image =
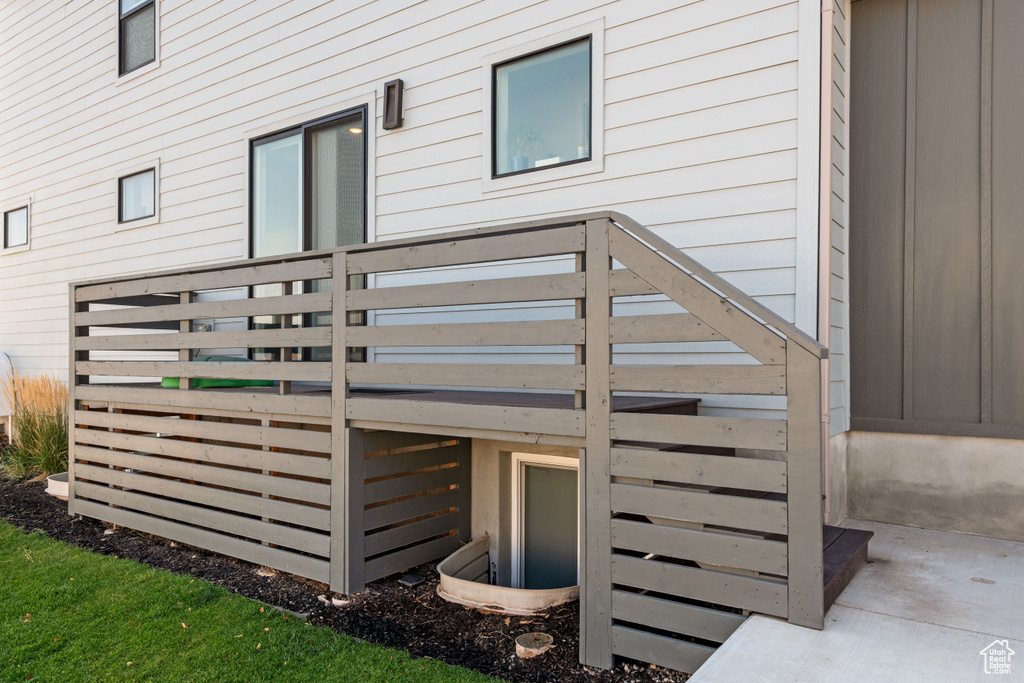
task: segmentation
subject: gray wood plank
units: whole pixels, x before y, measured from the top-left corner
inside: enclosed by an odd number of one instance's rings
[[[81,361],[76,364],[78,374],[104,376],[160,377],[281,380],[330,382],[331,378],[331,364],[326,362],[306,363],[274,362],[181,362],[153,361]]]
[[[775,500],[715,494],[689,490],[620,484],[611,484],[612,510],[623,512],[771,533],[787,534],[787,503]]]
[[[682,640],[675,639],[622,626],[615,626],[612,630],[614,653],[619,655],[688,673],[693,673],[715,652],[715,648]]]
[[[375,242],[348,245],[338,248],[352,254],[378,250],[382,247],[389,247],[421,244],[425,242],[432,243],[446,242],[458,239],[521,233],[543,228],[577,225],[592,219],[609,217],[610,211],[591,211],[582,213],[510,223],[494,226],[484,226],[449,232],[441,236],[420,236]]]
[[[377,503],[401,497],[456,485],[458,480],[458,467],[450,467],[444,469],[394,478],[366,484],[364,488],[364,500],[366,504]]]
[[[916,281],[915,264],[916,248],[917,172],[917,150],[918,136],[917,132],[918,68],[918,0],[907,0],[906,61],[906,81],[905,104],[906,109],[905,134],[904,222],[903,267],[903,356],[902,419],[915,420],[914,408],[915,376],[914,348],[915,336],[914,317],[916,312],[915,291]]]
[[[613,594],[613,614],[616,619],[643,625],[707,640],[723,643],[747,618],[742,615],[624,591],[616,590]]]
[[[457,491],[458,495],[458,537],[462,543],[469,543],[472,539],[472,448],[470,439],[460,439],[457,449],[459,450]]]
[[[787,616],[787,595],[785,582],[690,567],[655,560],[613,555],[611,559],[613,579],[615,583],[677,596],[719,604],[782,617]]]
[[[364,529],[368,531],[416,517],[444,510],[455,509],[458,505],[458,492],[454,488],[440,492],[413,498],[398,502],[369,508],[364,511]]]
[[[197,442],[87,429],[75,429],[73,441],[79,444],[121,449],[211,463],[284,473],[300,476],[327,479],[331,477],[330,460],[326,458],[201,443]]]
[[[328,581],[329,565],[326,561],[213,532],[123,509],[114,508],[104,504],[82,500],[78,504],[80,514],[202,548],[322,582]]]
[[[458,513],[448,513],[400,526],[376,533],[365,535],[365,553],[367,557],[380,554],[443,534],[447,535],[458,528]]]
[[[786,543],[727,533],[674,527],[623,520],[612,520],[612,547],[661,555],[703,563],[750,570],[782,576],[786,576],[788,556]]]
[[[330,531],[330,513],[328,509],[292,503],[256,495],[250,495],[207,486],[203,486],[106,468],[89,468],[89,479],[132,490],[178,499],[187,502],[213,506],[226,511],[258,516],[265,519],[286,522],[323,531]],[[82,482],[83,487],[94,486]],[[85,497],[96,498],[84,492]]]
[[[980,276],[981,309],[980,314],[981,336],[980,343],[980,422],[987,423],[992,421],[993,407],[993,309],[993,116],[994,0],[982,0],[981,15],[981,66],[980,141]]]
[[[384,422],[400,418],[402,423],[457,428],[474,428],[501,431],[584,437],[585,430],[582,411],[536,408],[525,408],[502,406],[489,406],[393,399],[351,398],[347,405],[347,418],[354,420],[364,420]],[[397,423],[395,428],[402,429]]]
[[[90,468],[86,463],[99,463],[110,466],[123,467],[163,476],[172,477],[274,496],[323,505],[330,504],[329,485],[302,480],[244,471],[134,453],[127,453],[79,445],[77,468],[81,479],[85,479],[87,471],[93,474],[111,471],[107,468]]]
[[[564,365],[486,364],[398,363],[351,363],[348,368],[349,379],[353,382],[380,384],[431,386],[574,390],[583,388],[585,371],[582,366]]]
[[[434,434],[448,438],[487,439],[556,446],[583,447],[585,439],[581,436],[564,436],[548,434],[540,434],[532,431],[514,432],[492,429],[470,428],[447,425],[443,426],[389,421],[383,420],[351,419],[349,425],[367,430],[399,430],[414,431],[426,434]]]
[[[716,331],[692,314],[688,313],[673,314],[625,316],[612,317],[609,322],[611,342],[615,344],[624,343],[659,343],[682,342],[717,341],[726,340],[725,336]]]
[[[332,283],[332,313],[331,444],[332,465],[331,486],[331,511],[330,588],[335,592],[352,593],[362,589],[362,580],[358,584],[349,580],[353,564],[363,564],[362,543],[355,547],[356,538],[362,539],[362,528],[354,535],[349,521],[350,497],[358,486],[355,500],[362,501],[362,480],[355,482],[350,480],[348,431],[349,425],[346,416],[346,404],[349,392],[346,368],[349,347],[347,339],[349,312],[345,306],[347,291],[352,284],[348,274],[347,254],[340,252],[332,256],[332,270],[337,276]],[[365,452],[358,456],[365,459]]]
[[[279,428],[268,428],[252,425],[240,425],[214,421],[188,420],[125,414],[111,414],[94,411],[76,411],[75,421],[80,425],[208,439],[224,442],[238,442],[264,446],[313,451],[320,453],[330,453],[330,433],[306,430]]]
[[[448,240],[444,242],[392,247],[383,244],[376,250],[349,254],[350,273],[370,273],[478,263],[566,254],[582,251],[584,247],[584,231],[581,225],[504,235]]]
[[[80,496],[134,510],[204,527],[209,529],[271,543],[319,556],[327,556],[329,548],[329,539],[327,535],[222,512],[205,507],[115,488],[93,485],[80,480],[78,484]],[[104,468],[93,468],[103,472],[112,472]],[[97,472],[94,480],[101,481]]]
[[[206,318],[248,317],[261,315],[309,313],[329,311],[331,307],[331,292],[321,292],[308,294],[199,302],[170,305],[115,309],[77,313],[74,324],[84,326],[102,326],[160,321],[192,320]]]
[[[644,280],[634,273],[624,268],[618,268],[611,271],[609,275],[610,283],[610,296],[615,297],[657,295],[661,294],[660,290]]]
[[[135,335],[107,335],[76,338],[74,346],[76,350],[153,350],[247,348],[293,346],[323,347],[331,345],[331,329],[326,327],[284,329],[174,333],[170,334],[158,333]]]
[[[611,428],[612,438],[620,440],[743,448],[778,450],[785,450],[787,441],[787,423],[781,420],[730,418],[629,413],[614,413],[611,417]]]
[[[824,622],[823,588],[822,489],[823,448],[820,389],[821,363],[796,345],[789,345],[789,393],[787,397],[787,416],[790,426],[789,446],[787,456],[789,467],[788,501],[789,549],[789,622],[821,630]]]
[[[849,315],[851,413],[855,416],[900,419],[903,414],[904,245],[907,64],[907,0],[872,0],[851,6],[850,148],[861,152],[850,156]]]
[[[411,568],[423,563],[443,558],[456,550],[459,546],[459,540],[457,535],[451,535],[371,560],[366,562],[365,572],[366,582],[370,582]]]
[[[612,389],[618,391],[719,394],[786,395],[785,366],[745,365],[614,365],[610,368]]]
[[[581,457],[579,474],[583,496],[580,502],[582,561],[580,577],[581,625],[580,661],[586,665],[607,668],[612,667],[611,541],[610,537],[611,507],[609,467],[611,439],[609,418],[612,404],[609,371],[612,359],[608,322],[611,315],[611,296],[609,278],[611,263],[609,240],[610,224],[606,219],[587,222],[586,268],[587,284],[585,312],[588,321],[585,353],[586,361],[586,387],[584,398],[586,421],[586,439],[585,458]]]
[[[777,364],[784,361],[785,348],[782,338],[739,308],[730,304],[718,294],[666,259],[621,230],[615,229],[610,232],[611,255],[632,271],[658,288],[678,304],[749,353],[763,364]]]
[[[369,458],[365,460],[364,469],[366,479],[396,474],[458,462],[460,450],[458,445],[434,449],[413,451],[392,455]]]
[[[611,476],[639,478],[708,486],[720,486],[739,489],[785,493],[787,489],[787,463],[782,461],[754,458],[685,453],[633,448],[613,448],[611,454]]]
[[[980,141],[981,3],[917,2],[917,49],[914,192],[914,235],[906,247],[913,256],[913,296],[912,319],[908,328],[913,360],[909,365],[913,372],[913,419],[979,422],[981,407],[981,364],[980,163]]]
[[[236,287],[294,281],[331,278],[331,261],[327,258],[313,258],[302,256],[285,262],[256,265],[238,265],[246,261],[220,265],[218,269],[196,272],[180,271],[174,274],[155,275],[98,284],[80,283],[75,292],[76,301],[82,302],[134,296]]]
[[[360,591],[365,585],[364,569],[365,565],[364,536],[364,510],[367,500],[365,494],[368,487],[363,484],[365,477],[364,471],[365,453],[362,429],[346,428],[344,432],[345,438],[344,460],[347,464],[347,475],[344,479],[348,486],[346,519],[347,523],[346,538],[348,567],[346,577],[347,593]],[[338,453],[333,456],[338,459]]]
[[[199,412],[206,410],[229,410],[241,413],[261,413],[285,416],[326,418],[330,416],[330,396],[278,395],[239,391],[199,390],[183,393],[170,389],[156,389],[115,386],[92,385],[81,387],[77,394],[82,400],[137,404],[154,406],[157,411],[167,407],[185,408]]]
[[[349,310],[412,308],[477,304],[564,300],[582,297],[585,287],[585,275],[581,273],[556,274],[423,285],[414,285],[349,291],[346,302]]]
[[[1024,194],[1020,190],[1021,179],[1024,175],[1024,136],[1020,136],[1020,112],[1024,110],[1024,88],[1021,77],[1021,66],[1024,62],[1024,41],[1019,39],[1024,21],[1024,4],[1013,0],[996,0],[994,8],[992,131],[992,244],[999,247],[992,250],[992,299],[991,362],[993,367],[992,388],[992,422],[1020,429],[1024,414],[1024,335],[1024,271],[1020,266],[1024,248]]]
[[[354,327],[348,331],[350,346],[383,347],[516,346],[548,346],[581,344],[584,337],[584,320],[553,320],[498,323],[466,323],[411,325],[393,325]]]
[[[610,213],[612,220],[634,236],[653,246],[666,258],[698,277],[712,288],[728,296],[730,300],[758,318],[771,325],[783,335],[791,338],[808,351],[823,359],[828,357],[828,349],[816,340],[771,310],[750,297],[728,281],[685,254],[664,239],[627,216],[614,211]]]
[[[447,439],[428,434],[391,431],[367,431],[364,435],[366,453],[374,453],[382,451],[402,449],[454,441],[453,437]]]
[[[75,352],[75,346],[76,336],[88,336],[88,329],[69,325],[68,348],[68,361],[69,365],[68,384],[68,407],[67,412],[68,428],[67,432],[70,436],[75,430],[74,416],[78,408],[77,393],[80,384],[88,383],[88,378],[76,375],[75,368],[76,361],[88,359],[88,352]],[[75,457],[76,445],[73,438],[68,440],[68,514],[77,514],[77,505],[75,493]],[[75,297],[75,285],[69,285],[69,321],[73,321],[76,312],[88,310],[89,304],[77,303]]]

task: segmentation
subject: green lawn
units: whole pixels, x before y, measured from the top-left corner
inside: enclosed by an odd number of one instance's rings
[[[431,660],[415,660],[403,652],[358,642],[325,628],[313,626],[215,586],[136,563],[87,552],[37,534],[28,535],[0,521],[0,681],[157,680],[190,681],[414,681],[481,682],[494,679]]]

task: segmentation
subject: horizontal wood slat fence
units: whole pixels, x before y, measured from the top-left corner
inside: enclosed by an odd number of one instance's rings
[[[344,593],[361,590],[366,583],[448,555],[470,539],[471,440],[477,438],[579,448],[581,484],[581,661],[608,668],[617,655],[693,672],[752,611],[819,628],[823,622],[820,374],[825,348],[627,216],[600,213],[72,285],[70,510],[314,579]],[[713,410],[697,415],[612,411],[612,400],[626,396],[768,396],[767,419],[724,415]]]

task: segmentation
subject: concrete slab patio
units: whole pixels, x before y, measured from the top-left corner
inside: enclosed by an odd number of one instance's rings
[[[998,680],[1024,680],[1024,543],[861,521],[848,521],[844,526],[876,532],[869,546],[869,560],[826,616],[824,631],[802,628],[772,617],[756,616],[746,621],[691,679],[692,683],[813,681],[817,682],[924,681],[990,681],[981,651],[995,641],[1007,640],[1009,649],[1018,653],[1009,658],[1010,673],[998,676]]]

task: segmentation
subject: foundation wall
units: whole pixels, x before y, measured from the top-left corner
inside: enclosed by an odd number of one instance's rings
[[[862,432],[848,432],[846,448],[849,493],[848,514],[853,518],[1024,541],[1024,467],[1024,442],[1020,440]],[[833,439],[833,458],[838,450]]]

